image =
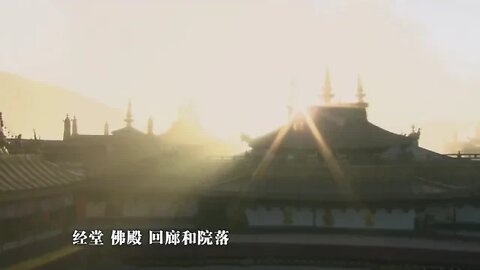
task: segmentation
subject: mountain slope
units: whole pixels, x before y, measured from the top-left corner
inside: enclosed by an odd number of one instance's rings
[[[22,138],[31,138],[33,135],[33,129],[36,129],[38,135],[44,139],[58,139],[62,138],[63,132],[63,120],[68,112],[69,116],[77,115],[79,133],[94,134],[103,134],[103,128],[105,121],[108,121],[112,127],[122,126],[123,112],[117,109],[113,109],[93,99],[85,97],[62,88],[30,80],[14,74],[0,72],[0,109],[4,114],[4,120],[7,130],[13,134],[22,134]]]

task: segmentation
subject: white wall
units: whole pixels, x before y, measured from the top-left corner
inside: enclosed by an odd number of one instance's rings
[[[196,215],[198,210],[198,205],[196,201],[192,201],[190,200],[185,202],[185,201],[178,204],[177,205],[176,214],[177,216],[186,217],[192,217]]]
[[[295,208],[291,207],[293,208],[288,208],[285,210],[290,211],[291,211],[293,223],[290,225],[295,226],[308,226],[312,227],[313,225],[313,218],[314,214],[312,208]]]
[[[313,209],[309,208],[277,207],[272,207],[268,208],[264,206],[246,209],[246,213],[249,225],[254,226],[298,226],[326,228],[359,229],[379,229],[402,230],[413,230],[415,225],[415,211],[411,210],[405,211],[401,209],[395,209],[389,212],[384,209],[379,209],[373,213],[367,209],[356,209],[352,208],[342,209],[331,209],[330,212],[333,220],[331,225],[325,224],[325,214],[328,212],[324,209],[316,209],[314,214]],[[367,225],[367,218],[369,211],[371,214],[373,224]]]
[[[176,200],[172,201],[162,200],[164,201],[147,200],[140,198],[138,199],[132,199],[124,201],[123,206],[122,214],[126,217],[190,217],[195,216],[198,210],[197,201],[186,201],[180,202]],[[105,217],[107,205],[105,201],[94,202],[96,201],[91,201],[86,203],[86,217]]]
[[[106,202],[97,202],[89,201],[91,202],[87,202],[85,208],[85,216],[88,217],[101,217],[105,216],[106,210]]]
[[[370,228],[379,229],[406,230],[413,230],[415,226],[415,211],[411,210],[405,211],[401,209],[395,209],[389,213],[384,208],[375,212],[374,226]]]
[[[284,225],[283,211],[278,207],[272,207],[268,208],[261,206],[253,209],[247,209],[246,212],[248,224],[252,226],[265,226]]]
[[[474,223],[480,223],[480,208],[472,206],[466,205],[467,206],[458,207],[456,213],[456,221],[459,223],[463,222]]]
[[[432,216],[435,222],[453,222],[454,218],[454,214],[455,212],[453,208],[454,207],[442,206],[435,206],[431,207],[427,207],[424,212],[425,216],[426,215]]]
[[[366,227],[366,222],[365,224],[366,216],[368,211],[365,209],[358,209],[358,210],[351,208],[345,209],[332,209],[331,212],[334,219],[333,227],[338,228],[362,228]],[[323,220],[323,215],[319,217]]]
[[[344,209],[332,209],[330,210],[333,220],[332,225],[328,226],[324,221],[324,216],[326,212],[324,209],[316,209],[316,227],[351,229],[378,229],[409,230],[413,230],[415,225],[415,213],[413,209],[406,212],[400,209],[393,209],[390,213],[385,209],[378,209],[372,213],[368,209],[361,209],[348,208]],[[373,223],[370,225],[367,224],[367,217],[370,213]]]
[[[175,212],[175,210],[173,207],[172,203],[163,201],[159,202],[153,202],[151,206],[151,212],[150,212],[152,217],[170,217],[174,216]]]
[[[313,212],[312,208],[304,208],[286,207],[282,208],[278,207],[272,207],[268,208],[264,206],[259,206],[259,207],[247,209],[246,212],[247,218],[249,225],[254,226],[306,226],[313,227]]]
[[[150,204],[147,202],[143,200],[139,199],[131,199],[133,200],[128,200],[124,202],[123,207],[123,216],[128,217],[148,217],[151,215],[150,210]]]
[[[151,200],[133,199],[131,200],[127,200],[124,204],[123,212],[124,216],[129,217],[163,217],[167,218],[182,217],[190,217],[195,216],[198,210],[196,201],[185,201]]]

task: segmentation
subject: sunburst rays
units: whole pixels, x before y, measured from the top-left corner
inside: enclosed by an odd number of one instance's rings
[[[350,182],[347,178],[340,165],[321,132],[315,124],[310,114],[306,112],[301,112],[299,111],[309,130],[315,142],[317,150],[320,153],[327,168],[330,172],[335,183],[343,193],[353,195],[353,189]],[[275,157],[286,136],[292,127],[294,121],[290,121],[282,127],[276,135],[275,138],[258,165],[252,174],[251,181],[257,181],[263,178],[268,169],[271,168],[271,164]]]

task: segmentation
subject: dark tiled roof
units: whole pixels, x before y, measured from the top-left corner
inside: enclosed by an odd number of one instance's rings
[[[36,155],[0,155],[0,193],[3,192],[22,191],[43,188],[47,188],[71,184],[81,181],[83,177],[82,173],[74,170],[68,169],[54,163],[47,161]]]
[[[132,136],[135,136],[144,135],[146,134],[138,130],[131,126],[126,126],[126,127],[113,131],[112,130],[112,135]]]
[[[349,183],[337,183],[333,181],[318,179],[283,179],[278,178],[272,179],[255,180],[239,179],[232,182],[220,184],[213,188],[211,195],[228,196],[241,196],[267,199],[308,200],[327,202],[359,200],[365,201],[372,200],[397,200],[427,198],[434,197],[438,195],[446,194],[450,189],[442,186],[424,182],[418,179],[414,179],[401,181],[397,180],[393,181],[353,181]]]
[[[312,107],[309,113],[319,132],[323,137],[331,149],[384,149],[398,145],[408,145],[412,142],[412,138],[387,131],[371,123],[367,120],[365,108],[355,107]],[[282,142],[280,148],[285,148],[316,149],[317,144],[302,115],[296,117],[300,127],[298,129],[290,128]],[[276,130],[249,142],[252,148],[269,148],[280,130]]]
[[[302,164],[284,162],[280,164],[273,163],[255,175],[257,166],[246,162],[241,163],[224,176],[219,178],[217,182],[211,183],[209,190],[209,195],[223,197],[236,196],[263,199],[274,199],[328,201],[332,202],[356,200],[402,200],[444,198],[462,193],[480,180],[480,166],[470,162],[466,163],[462,162],[455,163],[443,161],[398,164],[392,163],[381,165],[353,165],[343,164],[339,167],[343,174],[334,177],[326,165]]]

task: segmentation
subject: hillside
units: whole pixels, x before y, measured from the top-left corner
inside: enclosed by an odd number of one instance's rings
[[[4,119],[7,130],[14,134],[21,134],[25,138],[29,138],[33,137],[33,129],[36,129],[38,135],[44,139],[60,139],[63,134],[63,120],[66,114],[72,115],[76,115],[78,122],[79,133],[98,134],[102,134],[105,121],[108,121],[112,127],[118,127],[123,125],[123,116],[124,112],[118,109],[113,109],[93,99],[85,97],[62,88],[27,79],[13,74],[0,72],[0,109],[4,114]]]

